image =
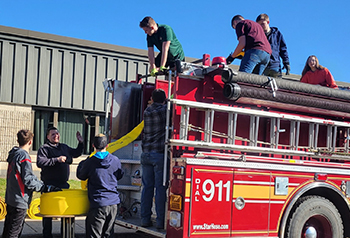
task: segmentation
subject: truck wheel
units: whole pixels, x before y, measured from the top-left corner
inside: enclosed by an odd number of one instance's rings
[[[328,200],[322,197],[318,196],[308,196],[300,199],[294,212],[289,220],[287,230],[287,238],[330,238],[334,237],[343,238],[343,225],[341,217],[336,207]]]

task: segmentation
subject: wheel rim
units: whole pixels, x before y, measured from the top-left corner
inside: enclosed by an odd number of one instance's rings
[[[332,236],[332,228],[330,223],[326,217],[320,215],[316,215],[308,219],[305,224],[303,228],[302,235],[303,238],[331,238]]]

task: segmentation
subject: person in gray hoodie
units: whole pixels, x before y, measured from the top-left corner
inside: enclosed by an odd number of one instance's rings
[[[115,156],[106,151],[107,146],[107,137],[103,134],[99,134],[94,137],[93,145],[96,153],[92,156],[80,162],[77,169],[76,174],[79,179],[84,180],[88,179],[87,185],[88,197],[90,204],[90,208],[86,218],[85,226],[86,232],[86,237],[113,237],[114,231],[114,223],[117,213],[117,206],[120,202],[119,195],[117,189],[118,182],[116,182],[122,178],[123,173],[120,160]]]
[[[31,203],[33,191],[41,192],[58,191],[61,189],[50,185],[45,186],[43,182],[38,179],[33,173],[31,161],[29,154],[29,150],[32,146],[34,134],[29,130],[20,130],[17,134],[17,141],[19,145],[12,148],[9,152],[7,160],[8,164],[6,187],[5,201],[7,205],[7,210],[2,237],[5,238],[19,237],[22,232],[25,216],[30,203]]]

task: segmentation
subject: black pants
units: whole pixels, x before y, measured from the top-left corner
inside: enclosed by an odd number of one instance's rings
[[[168,55],[165,67],[167,67],[174,68],[175,66],[175,62],[176,60],[169,52]],[[156,67],[160,67],[162,55],[162,53],[159,53],[155,59],[155,63]],[[186,60],[184,59],[180,60],[182,61]]]
[[[22,232],[26,214],[27,213],[27,209],[22,209],[7,205],[7,209],[6,207],[7,212],[5,220],[3,232],[2,237],[5,238],[15,238],[20,237],[20,236]]]
[[[96,208],[90,208],[90,209],[86,218],[85,224],[86,228],[86,238],[91,237],[99,237],[104,238],[113,237],[114,231],[114,224],[116,217],[118,209],[117,210],[117,205],[111,205],[109,206],[102,207]]]

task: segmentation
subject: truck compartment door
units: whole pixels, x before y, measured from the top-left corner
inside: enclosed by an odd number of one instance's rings
[[[206,167],[201,168],[192,168],[191,189],[189,223],[189,237],[226,237],[230,236],[232,211],[232,193],[233,169],[210,168]]]

